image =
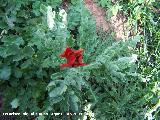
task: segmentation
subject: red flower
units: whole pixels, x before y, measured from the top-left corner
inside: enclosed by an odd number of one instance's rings
[[[66,67],[73,67],[84,66],[87,64],[82,63],[82,53],[84,50],[83,49],[77,50],[71,50],[68,46],[65,51],[61,54],[59,55],[62,57],[66,58],[67,59],[67,63],[63,64],[60,66],[61,68],[62,69]]]

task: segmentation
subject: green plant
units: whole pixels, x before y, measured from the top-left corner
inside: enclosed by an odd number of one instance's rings
[[[158,43],[157,45],[155,43],[156,49],[147,47],[148,50],[156,54],[156,63],[151,67],[146,65],[146,54],[140,46],[136,48],[137,42],[139,43],[144,39],[143,35],[137,35],[125,42],[115,42],[112,36],[107,33],[105,37],[98,36],[96,29],[95,22],[81,0],[76,1],[72,0],[68,7],[67,14],[67,21],[65,11],[60,8],[61,0],[47,1],[46,2],[39,0],[35,1],[31,0],[27,1],[17,1],[9,0],[5,1],[0,1],[0,33],[0,90],[4,96],[4,102],[3,113],[13,112],[20,112],[22,116],[15,116],[19,119],[31,119],[36,118],[39,120],[52,120],[53,116],[56,120],[65,119],[72,120],[83,119],[86,117],[85,112],[94,113],[95,118],[100,120],[111,119],[143,119],[148,109],[156,105],[159,98],[159,93],[157,89],[153,92],[154,85],[158,82],[159,77],[158,66],[159,60],[157,56],[159,52],[159,33],[157,27],[151,30],[156,31],[154,38]],[[77,50],[80,48],[84,49],[83,61],[88,64],[87,66],[72,68],[67,68],[63,70],[60,70],[60,65],[66,61],[59,56],[67,46]],[[145,77],[149,77],[150,72],[152,72],[151,81],[148,83],[143,81]],[[138,63],[135,53],[139,55],[141,59]],[[67,115],[67,113],[77,113],[79,115]],[[55,117],[54,113],[63,113]],[[23,112],[27,112],[28,116],[22,115]],[[86,106],[90,106],[91,107],[85,110]],[[93,116],[89,115],[89,120]],[[38,113],[47,113],[40,115]],[[144,46],[150,44],[142,44]],[[34,112],[34,116],[30,114]],[[121,0],[119,4],[121,5]]]

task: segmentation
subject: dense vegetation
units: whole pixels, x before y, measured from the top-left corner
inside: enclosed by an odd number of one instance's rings
[[[64,119],[71,120],[86,119],[86,113],[88,113],[88,119],[105,120],[136,120],[151,119],[150,116],[154,117],[154,119],[160,119],[160,111],[157,106],[160,104],[160,32],[160,16],[159,12],[160,4],[157,0],[135,0],[126,1],[120,0],[116,2],[109,0],[96,0],[95,2],[102,7],[111,13],[105,18],[109,19],[114,14],[121,11],[127,18],[128,24],[133,34],[127,41],[115,41],[112,34],[101,31],[96,32],[96,25],[94,19],[86,8],[82,0],[71,0],[67,2],[68,4],[66,10],[62,10],[66,1],[58,0],[1,0],[0,3],[0,87],[0,91],[3,96],[3,113],[12,112],[20,112],[22,116],[15,116],[20,120],[29,120],[36,118],[39,120],[59,120]],[[80,67],[75,67],[60,69],[60,65],[65,63],[65,59],[61,58],[60,55],[68,46],[75,50],[83,49],[83,62],[88,65]],[[64,113],[61,115],[50,115],[53,113]],[[22,115],[25,111],[29,115]],[[41,115],[35,113],[49,113]],[[79,115],[72,115],[76,112]],[[34,112],[34,116],[30,114]],[[73,113],[69,115],[66,113]]]

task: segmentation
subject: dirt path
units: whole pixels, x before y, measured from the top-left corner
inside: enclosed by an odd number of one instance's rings
[[[126,30],[127,30],[125,26],[126,26],[125,23],[125,17],[119,13],[115,16],[111,17],[112,18],[108,21],[107,22],[105,17],[106,15],[106,11],[100,7],[98,6],[97,5],[97,4],[92,1],[94,0],[84,0],[86,6],[93,16],[95,18],[96,22],[97,29],[101,28],[102,29],[105,31],[113,30],[115,33],[115,37],[117,40],[124,39],[128,36],[125,34]]]

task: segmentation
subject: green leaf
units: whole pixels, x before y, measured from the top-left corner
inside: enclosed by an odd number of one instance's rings
[[[135,36],[130,40],[132,41],[129,41],[131,44],[130,43],[131,47],[135,47],[138,41],[139,43],[142,37],[141,35],[137,35]]]
[[[12,108],[17,108],[19,105],[19,99],[15,98],[10,104],[11,104]]]
[[[23,52],[24,56],[29,57],[31,57],[34,53],[34,49],[30,46],[26,46],[23,50]]]
[[[78,4],[76,3],[80,1],[75,0],[71,0],[71,2],[73,5]]]
[[[118,62],[123,63],[129,63],[131,59],[131,57],[122,57],[118,59]]]
[[[0,28],[3,29],[8,27],[7,23],[3,20],[1,20],[0,23]]]
[[[55,104],[61,101],[63,98],[62,96],[57,96],[59,97],[55,97],[50,99],[51,103],[51,105]]]
[[[67,45],[73,47],[75,42],[75,40],[70,37],[71,38],[67,39]]]
[[[0,47],[0,56],[2,56],[4,58],[9,57],[7,56],[13,55],[20,54],[20,50],[19,46],[18,46],[14,44],[10,45],[8,45],[6,46]]]
[[[118,11],[122,9],[122,6],[116,5],[111,8],[113,9],[111,9],[114,16],[117,15]]]
[[[40,6],[40,12],[44,14],[48,13],[47,12],[47,6],[45,6],[45,5],[41,3]]]
[[[13,61],[19,61],[23,59],[25,57],[23,56],[21,51],[19,51],[19,54],[14,56],[13,59]]]
[[[67,90],[67,86],[65,84],[61,84],[60,87],[57,87],[50,92],[49,91],[49,96],[52,97],[56,97],[61,95]]]
[[[138,0],[138,4],[139,2],[140,4],[146,1],[142,0]]]
[[[10,78],[11,72],[11,68],[9,66],[5,66],[5,65],[1,67],[0,68],[0,80],[8,80]]]
[[[106,6],[108,1],[106,0],[100,0],[100,3],[102,7],[105,7]]]
[[[24,44],[24,40],[22,39],[23,38],[15,35],[11,35],[9,36],[5,36],[2,38],[2,42],[6,43],[4,44],[6,45],[10,45],[14,44],[20,46],[18,45],[23,45]]]
[[[35,119],[37,120],[44,120],[46,118],[44,116],[40,116]]]
[[[57,80],[59,78],[57,77],[62,77],[63,73],[64,72],[58,72],[51,75],[51,77],[52,80]]]
[[[14,74],[16,78],[21,78],[23,73],[22,72],[21,70],[17,68],[17,69],[14,70]]]
[[[52,81],[48,84],[47,89],[49,92],[51,89],[52,88],[55,86],[56,86],[55,81]]]
[[[39,11],[41,3],[40,1],[35,1],[37,2],[34,2],[32,6],[33,8],[33,13],[37,16],[41,15],[40,14],[40,11]]]
[[[0,55],[1,57],[6,58],[7,56],[7,52],[5,48],[6,47],[0,47]]]
[[[79,101],[77,96],[75,95],[71,95],[70,97],[70,101],[69,101],[71,109],[73,112],[78,112],[78,103],[77,102]]]
[[[53,65],[51,64],[53,63],[50,57],[49,57],[45,59],[44,60],[42,64],[42,67],[47,68]]]
[[[23,64],[22,63],[20,67],[23,69],[24,69],[30,66],[32,62],[29,58],[26,62],[25,60]]]
[[[18,45],[16,45],[12,44],[14,45],[10,45],[5,48],[7,53],[7,56],[13,55],[20,54],[20,49]]]
[[[113,12],[109,9],[110,10],[106,11],[107,19],[109,19],[113,16]]]

